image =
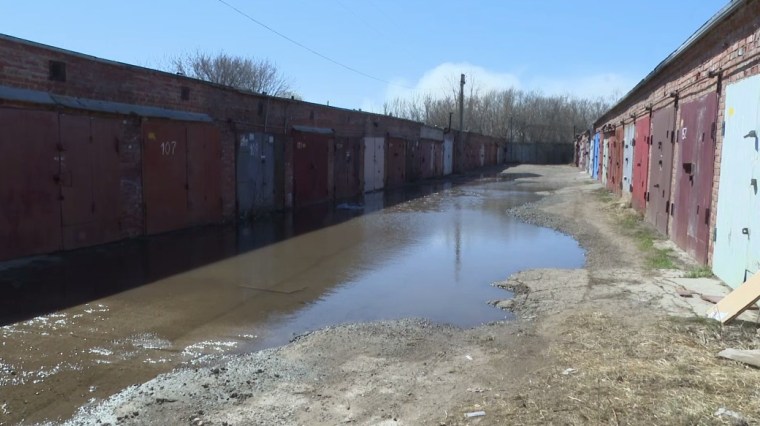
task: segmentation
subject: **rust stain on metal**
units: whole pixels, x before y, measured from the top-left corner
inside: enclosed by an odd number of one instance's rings
[[[650,125],[651,121],[648,114],[635,122],[634,150],[633,185],[632,192],[632,204],[634,208],[640,212],[644,212],[646,207],[646,195],[648,188],[650,140]]]
[[[674,166],[676,174],[675,202],[671,208],[673,212],[673,238],[676,243],[703,264],[707,262],[707,253],[710,228],[710,207],[714,174],[715,136],[717,113],[717,93],[710,93],[690,102],[683,104],[680,111],[681,118],[676,138],[680,147],[678,159]]]
[[[674,147],[674,119],[675,107],[671,105],[654,112],[652,116],[652,145],[650,149],[649,196],[646,218],[661,234],[667,234],[670,211],[671,194],[672,163]]]
[[[390,188],[400,186],[405,182],[406,170],[406,155],[407,149],[405,140],[400,138],[387,138],[386,159],[386,187]]]
[[[339,199],[351,197],[358,195],[362,193],[361,182],[361,161],[363,158],[361,154],[361,139],[343,137],[337,139],[335,143],[334,158],[334,172],[335,198]]]
[[[328,183],[328,162],[329,146],[333,136],[328,134],[297,131],[293,131],[292,138],[294,163],[293,167],[294,183],[294,205],[302,206],[327,200],[329,196]]]
[[[56,112],[16,109],[0,109],[0,144],[4,150],[4,155],[14,160],[6,162],[0,169],[0,238],[3,242],[0,246],[0,259],[5,259],[60,250],[62,246],[60,186],[60,162],[62,157],[65,161],[66,153],[58,148],[58,116]]]
[[[222,169],[220,135],[218,129],[212,125],[203,123],[193,123],[187,125],[187,164],[188,198],[187,205],[190,224],[195,225],[221,222],[222,217],[222,204],[221,187]]]
[[[153,234],[182,228],[188,225],[187,137],[184,123],[161,120],[146,120],[143,124],[143,188],[147,234]]]
[[[67,176],[66,183],[62,185],[62,210],[63,244],[65,250],[95,245],[117,240],[120,236],[119,224],[120,206],[120,173],[119,140],[121,133],[121,125],[118,119],[71,115],[60,115],[61,144],[66,154],[65,159],[61,161],[61,170],[63,175]]]

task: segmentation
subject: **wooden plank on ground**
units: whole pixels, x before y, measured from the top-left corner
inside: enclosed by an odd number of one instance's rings
[[[722,351],[717,355],[720,357],[737,361],[760,368],[760,350],[742,350],[729,348]]]
[[[760,273],[756,273],[744,283],[730,293],[716,304],[708,313],[708,317],[715,319],[724,324],[734,319],[760,299]]]

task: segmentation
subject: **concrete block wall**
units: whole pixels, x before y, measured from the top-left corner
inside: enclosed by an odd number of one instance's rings
[[[716,220],[718,198],[720,194],[719,181],[723,139],[720,129],[724,119],[726,85],[760,73],[760,0],[736,0],[742,5],[723,19],[705,35],[694,43],[663,68],[653,71],[654,75],[644,84],[637,88],[595,122],[594,126],[597,131],[607,128],[620,126],[655,110],[674,103],[683,104],[711,92],[717,92],[719,98],[715,158],[715,172],[713,180],[710,220],[709,257],[708,263],[712,263],[714,225]],[[680,110],[677,109],[675,131],[681,121]],[[674,158],[678,160],[680,146],[675,144]],[[672,182],[673,194],[677,183],[674,169]],[[671,220],[669,224],[669,235],[673,233]]]

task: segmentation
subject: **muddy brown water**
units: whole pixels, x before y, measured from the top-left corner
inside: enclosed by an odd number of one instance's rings
[[[336,208],[317,206],[286,216],[275,216],[244,227],[210,227],[75,252],[0,264],[1,311],[0,346],[0,423],[32,422],[68,418],[81,404],[103,398],[131,384],[142,382],[177,366],[203,362],[204,355],[246,352],[287,343],[293,336],[326,326],[352,322],[418,317],[465,327],[511,318],[509,314],[485,303],[490,300],[507,298],[510,294],[489,285],[519,270],[544,267],[573,268],[583,265],[584,253],[575,240],[551,230],[524,224],[504,214],[507,208],[538,199],[534,193],[514,191],[507,181],[484,179],[463,184],[420,185],[393,192],[368,194],[361,203],[344,203]]]

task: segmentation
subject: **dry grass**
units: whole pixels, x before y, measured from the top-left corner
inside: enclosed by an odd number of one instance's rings
[[[683,276],[686,278],[709,278],[714,276],[709,266],[703,265],[701,266],[693,267]]]
[[[644,254],[646,259],[645,265],[649,270],[662,269],[673,269],[677,267],[671,250],[667,248],[659,248],[655,247],[655,241],[663,239],[652,227],[644,222],[642,216],[635,212],[629,209],[621,209],[618,203],[619,199],[606,189],[601,188],[594,191],[597,199],[608,207],[609,212],[614,218],[622,235],[630,237],[635,241],[637,246]]]
[[[535,372],[524,393],[502,402],[494,417],[506,420],[506,424],[685,424],[734,424],[731,419],[715,417],[714,413],[722,407],[739,412],[752,424],[760,419],[760,371],[732,361],[718,359],[715,354],[726,347],[753,348],[760,345],[755,327],[739,325],[721,328],[716,323],[699,320],[683,320],[661,319],[650,322],[617,315],[575,313],[563,322],[559,340],[550,354],[556,366],[552,371]],[[567,368],[574,368],[575,372],[567,375],[561,374]]]

